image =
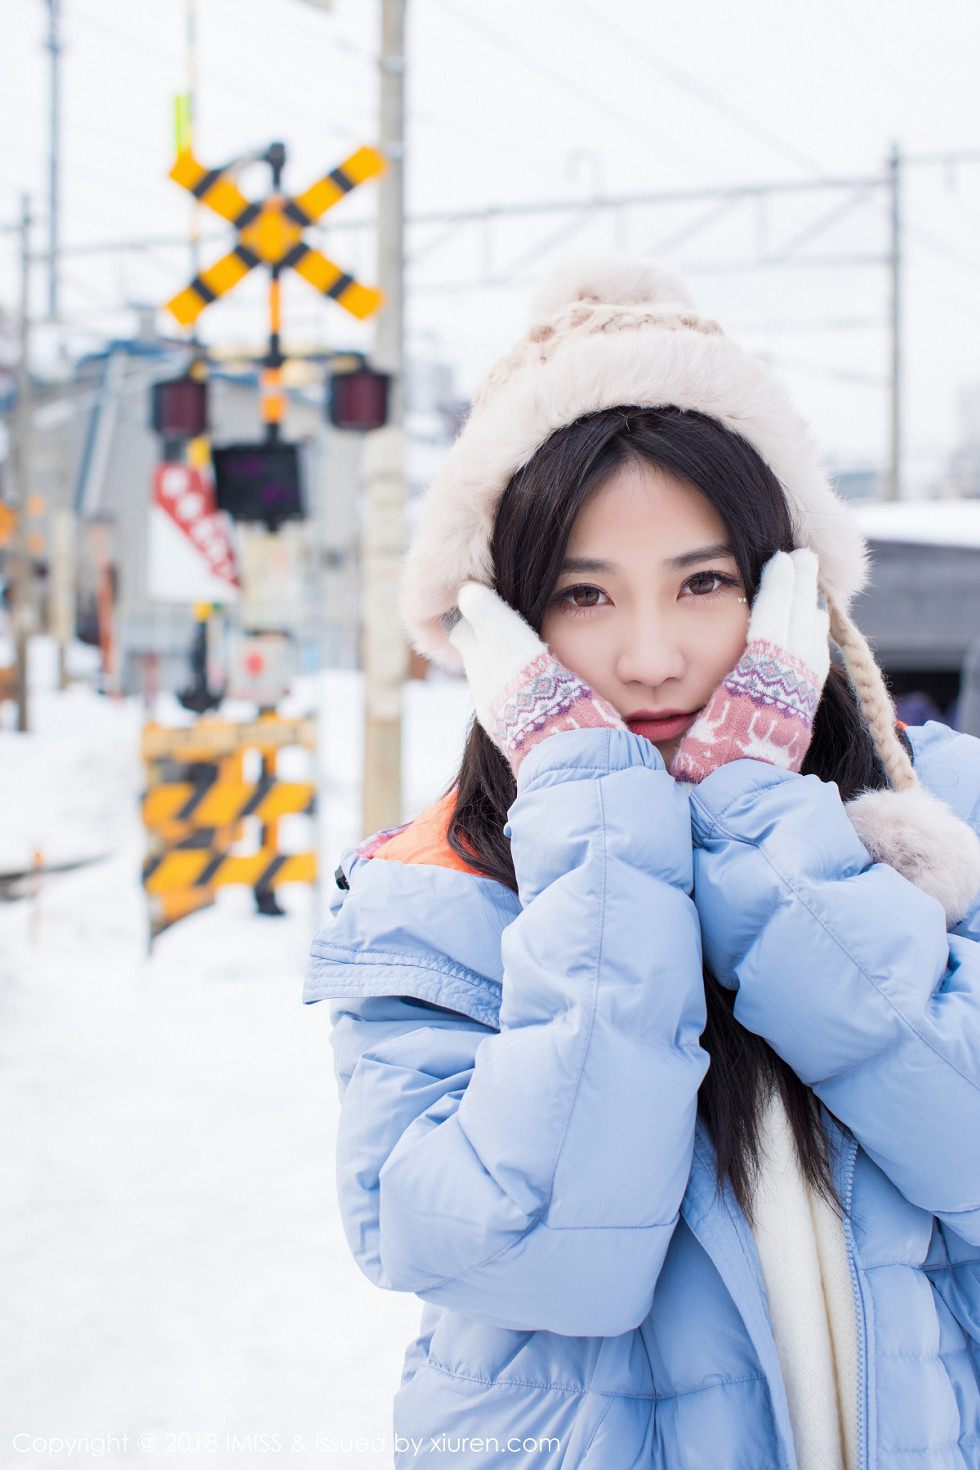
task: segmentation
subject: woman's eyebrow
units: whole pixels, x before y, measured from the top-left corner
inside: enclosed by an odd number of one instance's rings
[[[707,560],[719,558],[731,558],[733,554],[730,546],[725,542],[719,542],[704,547],[698,548],[669,559],[664,562],[664,566],[672,570],[681,570],[691,565]]]
[[[615,564],[607,561],[584,558],[567,558],[563,561],[561,572],[572,572],[608,574],[616,571]]]
[[[680,570],[703,561],[722,557],[731,558],[733,554],[729,545],[725,542],[720,542],[694,549],[667,560],[662,565],[671,570]],[[616,571],[616,565],[608,561],[586,558],[565,558],[560,572],[590,573],[607,575]]]

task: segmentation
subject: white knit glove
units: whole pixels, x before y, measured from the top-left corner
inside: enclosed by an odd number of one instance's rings
[[[521,760],[533,746],[556,731],[595,727],[626,728],[618,713],[589,686],[559,663],[524,619],[491,589],[483,584],[468,581],[459,590],[457,615],[447,614],[443,620],[450,640],[461,654],[478,721],[511,764],[516,776]]]
[[[678,781],[695,784],[722,765],[741,758],[755,758],[786,770],[799,771],[811,742],[813,721],[829,668],[828,613],[817,593],[818,558],[809,549],[797,549],[791,553],[777,552],[766,562],[752,609],[745,652],[682,739],[669,769]]]

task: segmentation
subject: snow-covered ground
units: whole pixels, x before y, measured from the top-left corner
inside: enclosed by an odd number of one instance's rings
[[[0,1161],[3,1203],[0,1224],[0,1466],[128,1461],[143,1466],[266,1466],[273,1460],[370,1470],[391,1464],[390,1403],[421,1308],[416,1298],[381,1292],[359,1274],[343,1237],[335,1196],[333,1154],[337,1107],[326,1006],[302,1007],[300,985],[318,904],[303,886],[281,889],[286,918],[259,917],[247,890],[224,889],[216,905],[166,930],[148,955],[145,907],[138,878],[143,845],[138,809],[140,708],[77,689],[36,695],[34,733],[0,732],[0,872],[28,863],[36,850],[47,863],[94,855],[101,859],[74,872],[47,877],[34,896],[0,906]],[[331,673],[298,691],[295,709],[320,701],[321,864],[329,880],[343,846],[359,837],[360,688],[357,674]],[[442,792],[457,759],[468,710],[464,688],[449,681],[410,685],[406,702],[406,818]]]

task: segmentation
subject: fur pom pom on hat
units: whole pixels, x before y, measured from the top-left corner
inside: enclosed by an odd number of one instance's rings
[[[980,838],[966,823],[958,819],[943,802],[919,785],[902,791],[867,791],[845,805],[849,819],[873,861],[886,862],[943,905],[948,925],[954,925],[971,911],[980,883]]]
[[[820,585],[829,606],[831,638],[838,644],[892,790],[864,793],[851,815],[874,860],[888,862],[942,902],[951,925],[966,914],[980,886],[980,841],[941,802],[924,792],[896,732],[893,706],[869,646],[848,615],[849,603],[866,582],[867,547],[852,513],[832,489],[807,425],[793,408],[784,384],[766,365],[734,344],[713,320],[698,315],[687,289],[666,267],[649,260],[599,255],[562,264],[540,287],[532,302],[530,328],[510,353],[495,365],[475,396],[472,412],[423,501],[402,576],[402,613],[413,646],[446,668],[459,670],[461,659],[447,637],[442,618],[455,607],[459,587],[468,580],[493,584],[491,543],[499,501],[512,477],[556,431],[591,413],[616,407],[674,408],[701,412],[743,438],[767,464],[783,490],[797,547],[808,547],[818,556]]]
[[[667,267],[648,259],[599,255],[582,257],[560,263],[538,287],[530,299],[529,321],[548,320],[562,312],[565,307],[578,301],[613,302],[623,305],[637,305],[655,302],[670,304],[694,313],[695,304],[687,288]]]

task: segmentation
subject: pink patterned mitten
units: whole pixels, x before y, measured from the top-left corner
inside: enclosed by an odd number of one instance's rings
[[[559,731],[593,727],[626,728],[614,708],[583,681],[558,662],[526,621],[490,588],[472,581],[463,585],[458,594],[459,616],[448,636],[462,656],[479,723],[508,760],[516,774],[525,755],[538,742]]]
[[[719,766],[741,758],[754,758],[787,770],[799,772],[810,744],[813,721],[829,668],[828,613],[818,604],[817,560],[811,550],[799,549],[791,553],[777,552],[763,569],[750,620],[746,648],[735,669],[726,677],[684,736],[671,763],[670,772],[679,782],[698,783]]]

